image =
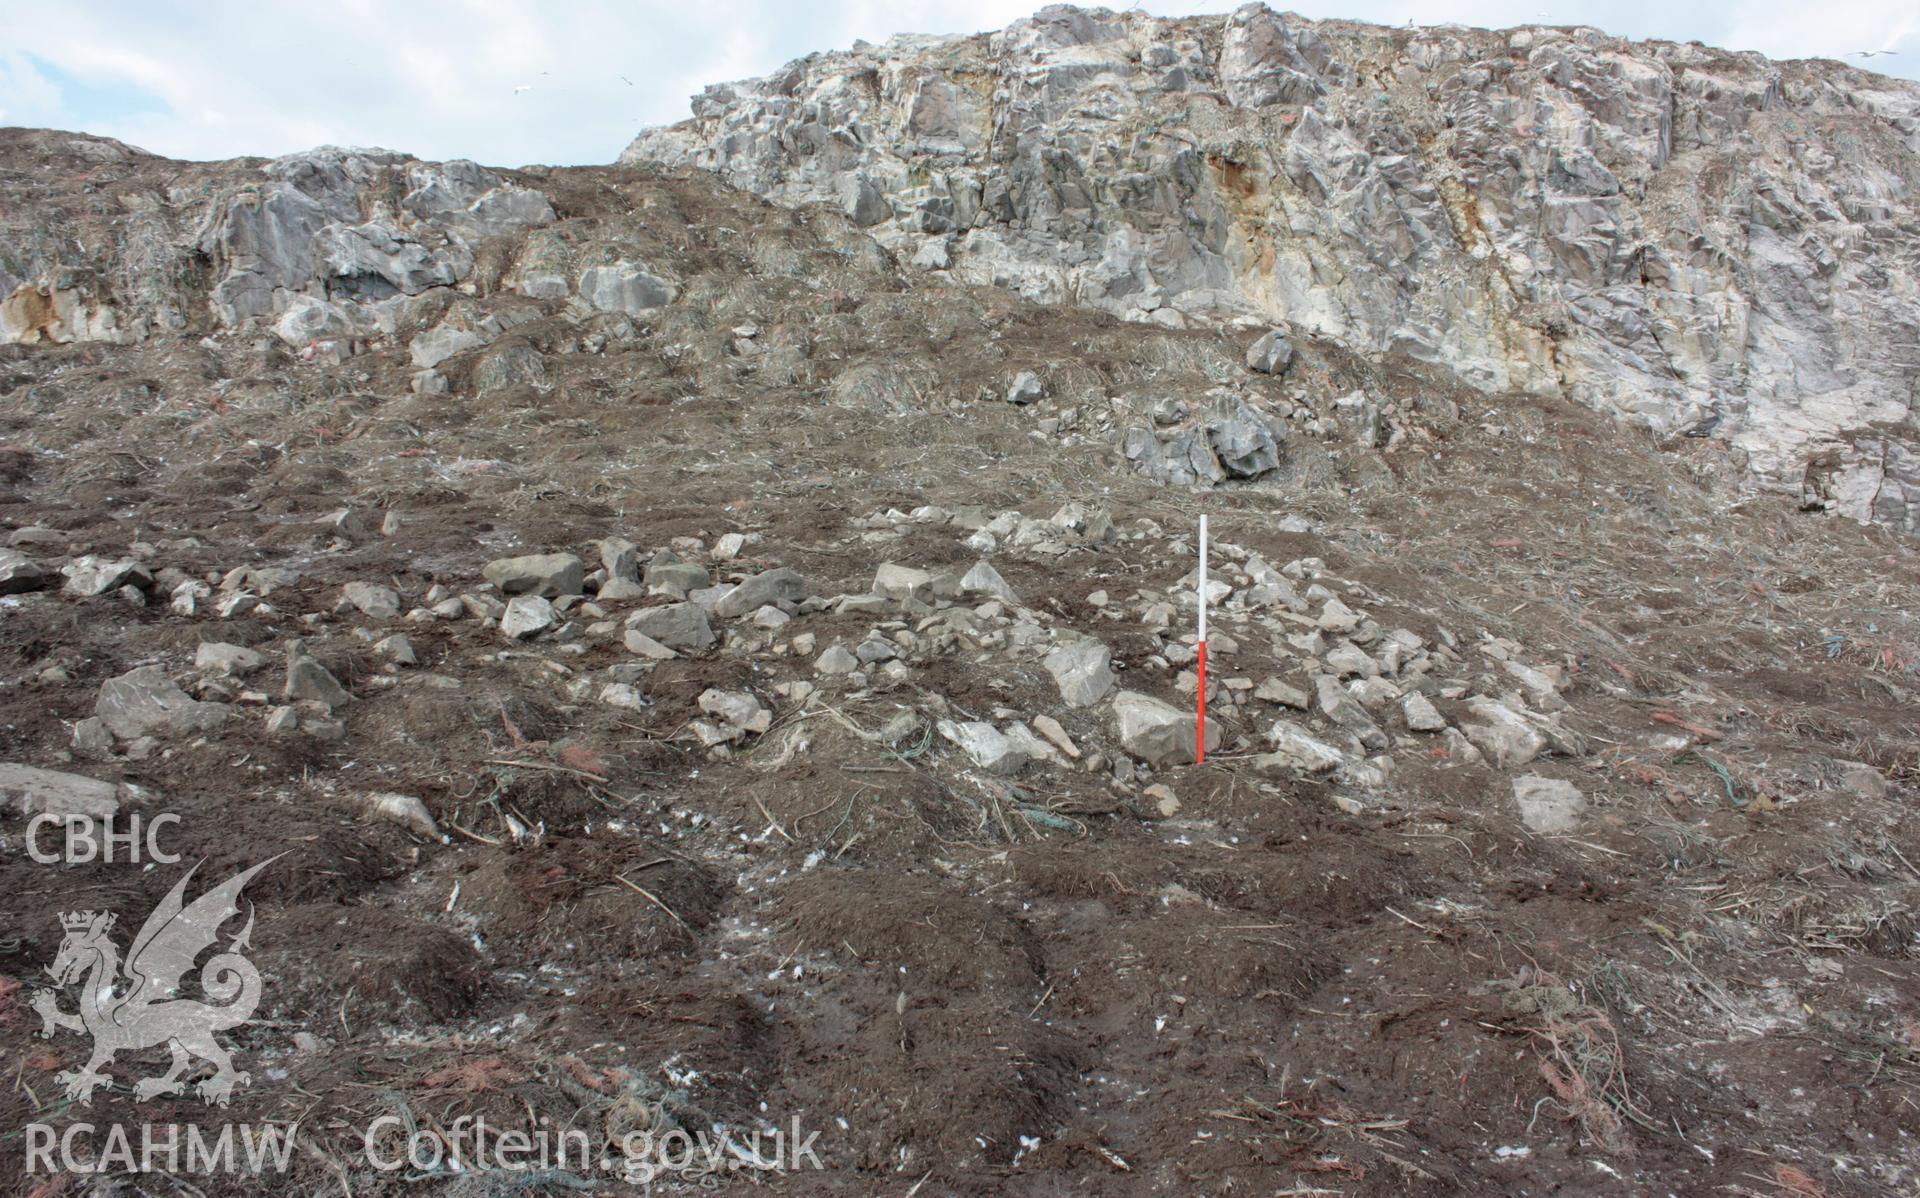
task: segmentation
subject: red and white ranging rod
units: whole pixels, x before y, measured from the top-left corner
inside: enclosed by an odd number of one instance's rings
[[[1199,521],[1198,620],[1197,645],[1197,662],[1198,684],[1196,731],[1196,763],[1205,763],[1205,717],[1207,686],[1207,647],[1208,555],[1207,516],[1201,515]]]

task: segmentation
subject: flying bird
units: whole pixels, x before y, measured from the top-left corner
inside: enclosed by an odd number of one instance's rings
[[[515,95],[533,90],[531,85],[519,85],[514,87],[513,91]]]
[[[1869,58],[1881,55],[1895,55],[1899,52],[1892,50],[1877,50],[1875,51],[1860,51],[1848,52],[1850,56],[1856,56],[1864,58]]]
[[[629,86],[634,86],[631,80],[626,78],[624,75],[618,77]]]

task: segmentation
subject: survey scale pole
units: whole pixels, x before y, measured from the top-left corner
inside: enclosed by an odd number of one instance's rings
[[[1196,763],[1205,763],[1205,718],[1207,687],[1207,607],[1208,557],[1207,516],[1201,515],[1199,521],[1198,618],[1197,641],[1197,668],[1198,680],[1196,734]]]

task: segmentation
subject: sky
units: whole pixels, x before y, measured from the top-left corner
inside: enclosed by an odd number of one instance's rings
[[[55,20],[43,4],[0,3],[0,125],[54,127],[110,136],[170,157],[196,159],[278,155],[325,144],[388,147],[429,159],[468,158],[500,166],[610,163],[639,129],[685,118],[689,97],[708,84],[766,74],[809,52],[883,40],[892,33],[970,33],[999,28],[1041,6],[1038,0],[458,0],[306,0],[65,0]],[[1590,24],[1620,36],[1701,42],[1780,57],[1830,57],[1861,65],[1849,51],[1896,51],[1864,62],[1885,73],[1920,79],[1920,5],[1913,0],[1356,0],[1332,3],[1273,3],[1311,17],[1342,17],[1391,24]],[[1156,14],[1182,16],[1230,10],[1232,0],[1149,0],[1137,6]]]

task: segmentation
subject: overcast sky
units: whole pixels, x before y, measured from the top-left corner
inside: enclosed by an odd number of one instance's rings
[[[172,157],[205,159],[286,153],[320,144],[386,146],[430,159],[465,157],[496,165],[610,162],[639,128],[683,119],[688,97],[706,84],[768,73],[796,56],[901,32],[966,33],[1000,27],[1040,6],[1006,0],[628,0],[460,0],[437,4],[364,0],[292,3],[285,0],[64,0],[56,18],[46,4],[0,3],[0,124],[54,127],[108,135]],[[1851,51],[1895,50],[1868,62],[1876,70],[1920,79],[1920,3],[1911,0],[1552,0],[1300,0],[1289,6],[1309,16],[1482,25],[1591,24],[1625,37],[1693,40],[1780,57],[1843,57]],[[1225,11],[1233,5],[1205,0],[1150,0],[1139,7],[1166,16]]]

